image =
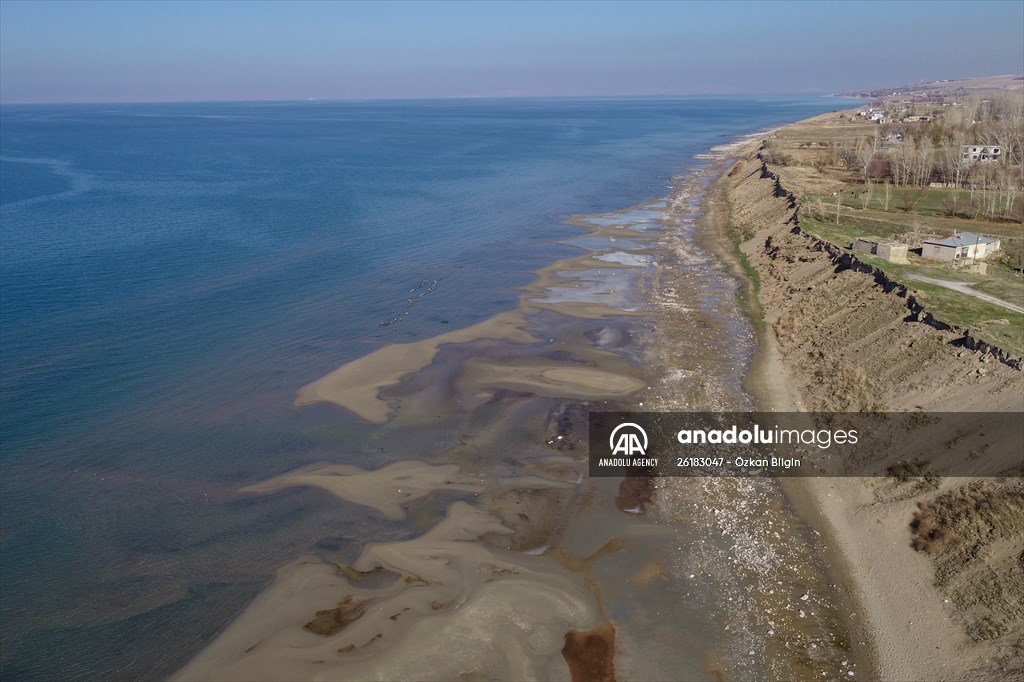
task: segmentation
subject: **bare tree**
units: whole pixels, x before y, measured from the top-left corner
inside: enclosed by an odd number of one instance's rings
[[[963,149],[966,144],[966,132],[958,128],[953,131],[943,142],[945,176],[946,182],[951,184],[958,189],[962,186],[969,164],[964,157]]]
[[[910,170],[911,172],[910,184],[918,186],[927,186],[931,177],[933,166],[933,157],[932,144],[930,139],[926,137],[920,140],[911,150],[912,153]]]
[[[906,185],[911,181],[914,163],[915,145],[913,141],[908,139],[901,144],[890,150],[889,157],[894,184],[899,187]]]
[[[856,148],[847,140],[843,144],[840,150],[839,155],[846,169],[851,171],[855,169],[857,166],[859,155]],[[858,148],[862,142],[858,140]]]
[[[869,180],[865,179],[865,189],[860,193],[860,198],[862,209],[866,209],[869,207],[872,197],[872,186]]]
[[[1007,165],[1003,165],[999,170],[998,182],[1003,206],[1003,218],[1007,219],[1011,219],[1017,192],[1017,175],[1019,175],[1020,169],[1015,169]]]
[[[856,154],[863,176],[863,183],[869,184],[869,175],[871,162],[874,158],[876,151],[877,135],[874,140],[868,141],[863,139],[858,141],[856,149]]]

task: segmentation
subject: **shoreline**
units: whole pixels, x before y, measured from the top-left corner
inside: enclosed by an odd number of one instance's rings
[[[854,509],[837,501],[829,505],[825,499],[835,487],[832,479],[792,478],[780,481],[787,497],[803,519],[826,539],[819,548],[829,561],[829,570],[842,589],[836,591],[847,601],[845,625],[854,637],[851,648],[855,656],[869,665],[868,679],[899,679],[894,674],[905,674],[906,670],[897,673],[880,652],[894,633],[885,631],[872,616],[881,606],[878,598],[873,599],[865,592],[870,574],[858,565],[848,540],[849,526],[842,528],[842,519]],[[721,203],[705,214],[703,225],[707,233],[706,242],[723,261],[731,264],[734,274],[742,281],[748,297],[744,309],[757,334],[756,350],[744,379],[744,386],[751,394],[758,410],[782,412],[804,411],[805,407],[796,384],[783,364],[776,335],[763,316],[758,290],[741,261],[742,249],[728,232],[728,171],[724,167],[707,191]],[[760,140],[748,140],[734,144],[722,165],[734,166],[756,151]],[[779,126],[773,133],[788,126]],[[859,619],[856,614],[867,614]]]
[[[757,148],[761,141],[747,136],[730,145],[722,145],[728,150],[726,156],[718,158],[715,176],[705,190],[704,209],[697,221],[699,244],[728,266],[743,288],[739,293],[742,310],[755,331],[756,341],[755,350],[743,379],[743,386],[754,401],[754,408],[759,411],[790,412],[802,411],[803,403],[780,358],[777,341],[771,328],[764,323],[757,288],[741,261],[742,252],[728,231],[728,169]],[[835,533],[834,525],[841,510],[828,509],[821,497],[822,491],[814,478],[781,478],[779,482],[789,502],[796,508],[798,515],[826,540],[818,548],[828,561],[828,574],[843,588],[836,590],[844,614],[844,625],[853,638],[850,647],[853,658],[869,668],[860,673],[870,679],[884,679],[881,666],[872,644],[881,636],[868,626],[869,620],[855,615],[870,610],[871,606],[856,592],[858,582],[849,553]],[[786,127],[780,126],[771,130],[769,134]]]
[[[957,623],[954,607],[933,584],[933,567],[926,555],[911,549],[910,521],[914,508],[914,498],[886,502],[879,497],[879,483],[871,479],[794,479],[781,481],[787,497],[801,515],[822,537],[821,547],[847,605],[846,624],[854,638],[853,651],[871,667],[870,679],[962,679],[987,671],[988,657]],[[757,349],[743,383],[763,411],[833,411],[837,408],[804,391],[814,367],[801,365],[792,349],[788,358],[775,329],[789,301],[789,279],[761,248],[767,238],[780,241],[780,235],[789,234],[795,209],[783,207],[778,175],[767,179],[756,156],[758,141],[735,145],[725,162],[732,170],[723,170],[709,189],[710,208],[703,224],[708,245],[731,267],[751,296],[744,308],[757,332]],[[937,390],[926,399],[902,394],[896,384],[888,387],[886,410],[926,409],[954,403],[949,391]],[[730,230],[731,211],[739,211],[755,228],[755,235],[740,244]],[[779,128],[777,133],[835,116],[834,111]],[[828,305],[811,292],[804,299],[815,308]],[[1006,382],[1020,381],[1016,378],[1000,369]],[[948,478],[943,485],[951,488],[957,481]],[[986,409],[977,402],[971,409]]]
[[[742,262],[742,249],[728,232],[728,166],[733,167],[754,152],[761,142],[756,139],[746,139],[735,142],[721,161],[722,167],[707,189],[709,205],[698,224],[704,245],[730,267],[743,286],[743,309],[756,333],[756,349],[744,378],[744,386],[760,411],[791,412],[803,411],[804,406],[797,388],[782,361],[775,333],[764,318],[758,289]],[[854,657],[868,664],[867,679],[893,679],[892,672],[879,655],[879,650],[887,636],[869,615],[878,609],[878,603],[868,598],[864,591],[864,578],[858,576],[855,558],[839,527],[840,520],[850,509],[837,504],[829,506],[824,498],[833,487],[832,482],[809,478],[783,478],[780,482],[787,498],[794,506],[803,520],[811,525],[825,540],[819,548],[829,562],[829,572],[841,587],[837,592],[845,602],[845,626],[854,637],[851,647]],[[770,134],[787,127],[781,126],[772,130]],[[858,613],[868,616],[859,619]]]
[[[301,558],[282,568],[273,584],[174,677],[181,679],[283,674],[315,676],[319,664],[365,675],[392,658],[412,664],[413,649],[425,647],[433,616],[463,629],[465,614],[498,597],[514,605],[526,586],[573,596],[560,615],[534,610],[527,620],[571,622],[570,635],[601,640],[620,674],[630,677],[659,676],[675,665],[691,671],[686,678],[724,673],[741,677],[761,669],[792,674],[808,663],[823,672],[850,655],[834,635],[835,612],[820,566],[799,560],[808,535],[793,513],[780,508],[781,496],[771,485],[692,489],[657,509],[644,491],[626,505],[621,482],[574,478],[573,444],[585,437],[585,418],[573,412],[624,400],[641,408],[674,389],[636,380],[642,373],[627,349],[654,339],[652,327],[635,317],[656,318],[659,309],[633,310],[587,299],[592,288],[618,287],[617,275],[631,271],[607,251],[643,256],[636,271],[654,276],[663,258],[677,257],[659,242],[674,220],[686,225],[683,243],[704,233],[692,223],[715,163],[682,170],[670,196],[590,216],[572,216],[565,222],[590,228],[581,239],[603,238],[612,242],[601,250],[556,262],[538,271],[538,281],[523,287],[519,307],[483,323],[418,342],[388,346],[343,366],[301,390],[298,403],[331,401],[387,428],[407,427],[438,407],[434,392],[421,388],[455,370],[454,394],[446,399],[448,409],[484,410],[508,391],[534,394],[524,405],[545,411],[562,401],[545,426],[552,454],[509,456],[504,474],[471,460],[449,470],[460,457],[445,452],[426,463],[404,462],[374,470],[322,466],[290,473],[248,488],[257,494],[308,485],[393,518],[418,515],[416,500],[456,496],[448,517],[418,539],[369,545],[357,562],[337,566],[316,558]],[[719,272],[721,263],[701,256],[685,264],[695,276],[671,303],[683,317],[698,321],[708,346],[696,341],[688,347],[685,372],[695,399],[722,407],[744,405],[739,368],[750,344],[731,304],[732,279]],[[725,536],[737,533],[756,508],[793,533],[777,541],[759,531],[749,539],[765,557],[778,555],[800,563],[799,576],[786,576],[778,559],[749,563],[714,574],[711,562],[696,557],[719,528]],[[437,561],[476,564],[501,578],[485,590],[471,574],[443,578],[462,585],[458,599],[423,577],[433,569],[413,559],[425,542]],[[660,630],[658,623],[692,620],[695,608],[704,610],[700,623],[676,631],[707,642],[702,646],[645,660],[637,646]],[[731,495],[741,495],[744,511],[683,532],[677,512],[704,494],[725,504]],[[506,661],[501,674],[547,677],[558,663],[574,671],[587,668],[565,651],[530,660],[530,674]],[[400,583],[380,588],[373,577],[378,568],[394,573],[432,599],[414,601]],[[676,601],[702,566],[711,581],[707,597],[687,591],[678,605]],[[697,303],[710,264],[719,279],[714,301]],[[789,601],[806,589],[815,594],[805,621]],[[477,518],[474,532],[446,538],[455,519]],[[597,575],[617,575],[645,591],[613,589]],[[450,665],[482,666],[491,647],[484,646],[474,656]],[[275,652],[287,651],[291,669],[274,662]],[[652,238],[654,246],[627,246],[638,238]],[[645,215],[663,201],[668,201],[660,217]],[[388,605],[387,613],[365,610],[369,603]],[[773,598],[748,597],[775,586]],[[495,438],[473,435],[470,448]],[[646,615],[626,615],[646,601]],[[817,645],[820,661],[807,655]],[[712,342],[729,345],[723,355]],[[444,545],[428,544],[440,533]],[[488,358],[486,348],[504,350]],[[516,428],[515,419],[500,428]]]

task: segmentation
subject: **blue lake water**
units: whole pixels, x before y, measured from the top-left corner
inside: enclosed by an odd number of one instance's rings
[[[291,405],[298,387],[384,344],[425,338],[479,321],[512,306],[535,269],[579,251],[561,242],[582,229],[561,224],[572,214],[613,210],[663,196],[670,176],[700,162],[691,156],[741,135],[843,106],[835,99],[773,98],[591,99],[13,106],[0,108],[0,489],[3,504],[0,522],[0,653],[5,679],[160,677],[179,667],[267,582],[275,568],[304,552],[329,551],[351,537],[397,538],[419,530],[363,515],[341,524],[329,500],[306,490],[259,500],[237,492],[240,487],[310,462],[333,458],[368,465],[405,454],[409,434],[381,434],[355,417],[325,406],[297,409]]]

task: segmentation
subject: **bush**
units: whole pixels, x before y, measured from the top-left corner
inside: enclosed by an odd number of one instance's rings
[[[1003,239],[1001,246],[1002,253],[1000,259],[1004,264],[1018,271],[1024,270],[1024,240],[1014,239]]]
[[[793,157],[773,148],[768,148],[763,152],[762,157],[765,162],[771,165],[788,166],[793,164]]]
[[[884,158],[874,157],[869,163],[866,170],[866,173],[869,178],[877,180],[883,179],[891,176],[891,171],[890,162]]]

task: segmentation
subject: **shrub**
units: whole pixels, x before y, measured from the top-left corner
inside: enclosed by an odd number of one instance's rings
[[[869,163],[866,170],[867,176],[872,179],[883,179],[891,176],[890,162],[886,159],[875,157]]]
[[[790,166],[793,162],[793,158],[789,155],[774,148],[768,148],[763,153],[763,158],[765,162],[771,165]]]

